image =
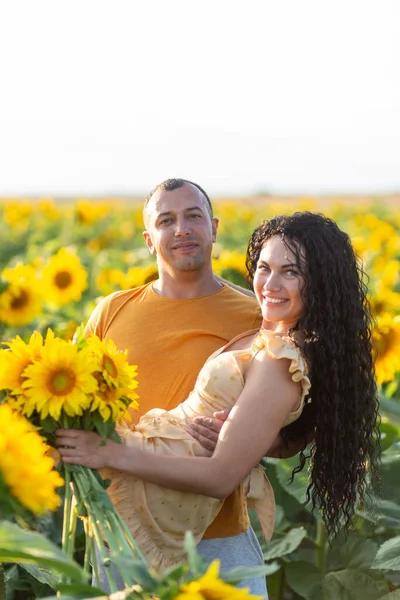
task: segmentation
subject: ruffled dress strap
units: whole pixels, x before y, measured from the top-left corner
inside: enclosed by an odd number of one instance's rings
[[[254,340],[252,346],[254,351],[257,352],[264,349],[271,357],[278,360],[284,358],[290,360],[289,372],[293,381],[301,384],[301,396],[298,408],[287,416],[284,426],[288,425],[293,422],[300,416],[304,406],[304,402],[311,388],[311,383],[308,374],[308,367],[299,347],[295,343],[289,336],[282,335],[270,330],[260,329],[259,333]]]
[[[308,368],[299,348],[288,336],[283,336],[272,331],[261,329],[252,346],[254,354],[264,349],[270,356],[278,360],[284,358],[290,360],[289,371],[294,382],[301,384],[301,396],[298,408],[287,416],[284,426],[288,425],[296,420],[300,416],[304,406],[304,402],[309,392],[311,384],[308,374]],[[271,539],[274,530],[275,520],[275,502],[273,489],[262,466],[258,464],[251,472],[246,480],[248,509],[256,509],[263,535],[267,542]]]

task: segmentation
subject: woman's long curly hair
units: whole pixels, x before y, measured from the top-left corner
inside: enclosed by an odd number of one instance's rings
[[[372,355],[371,330],[372,319],[367,298],[366,276],[354,252],[348,235],[341,231],[334,221],[319,214],[307,212],[299,212],[289,216],[279,216],[265,222],[255,230],[249,242],[246,261],[249,283],[252,284],[261,250],[269,238],[278,234],[296,257],[297,265],[306,282],[302,292],[306,312],[289,335],[293,336],[297,329],[303,332],[305,340],[302,350],[311,368],[311,386],[310,395],[300,418],[282,430],[281,434],[285,442],[314,438],[310,448],[310,484],[307,491],[307,501],[311,500],[313,509],[319,506],[330,537],[334,535],[343,527],[347,529],[350,525],[356,504],[369,490],[367,468],[373,487],[379,480],[379,408]],[[299,465],[292,474],[299,472],[304,466],[307,457],[301,452]]]

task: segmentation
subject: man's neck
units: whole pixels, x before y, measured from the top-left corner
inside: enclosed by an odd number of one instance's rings
[[[159,279],[153,282],[152,286],[154,291],[161,296],[169,298],[193,298],[206,296],[216,292],[224,286],[217,278],[212,271],[203,275],[195,271],[193,272],[182,272],[172,275],[168,273],[160,273]]]

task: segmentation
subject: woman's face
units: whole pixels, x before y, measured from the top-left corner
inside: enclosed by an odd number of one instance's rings
[[[253,282],[255,294],[261,308],[264,328],[282,332],[286,332],[296,325],[301,316],[305,315],[305,308],[302,296],[302,291],[305,285],[305,280],[298,267],[295,254],[287,247],[280,236],[276,235],[267,240],[260,254]],[[300,256],[303,254],[300,247]]]

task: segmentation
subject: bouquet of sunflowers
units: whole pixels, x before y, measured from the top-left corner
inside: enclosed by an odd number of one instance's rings
[[[126,353],[118,351],[112,341],[101,341],[93,336],[86,340],[80,328],[75,344],[58,338],[49,330],[45,339],[35,331],[26,344],[19,336],[6,345],[10,348],[0,351],[0,584],[1,580],[1,561],[14,562],[23,561],[51,568],[45,572],[51,576],[61,598],[75,599],[105,595],[100,586],[94,544],[96,544],[111,592],[118,592],[111,565],[116,563],[126,589],[117,598],[135,597],[139,599],[182,600],[213,597],[229,600],[257,600],[261,598],[230,585],[244,578],[275,572],[277,564],[253,568],[234,569],[220,577],[218,560],[208,566],[197,553],[193,537],[187,532],[185,543],[189,561],[172,567],[161,575],[150,570],[125,525],[113,506],[106,492],[106,485],[95,471],[81,466],[57,464],[64,478],[54,468],[54,460],[49,454],[50,447],[40,433],[52,444],[56,428],[63,427],[95,430],[104,438],[118,439],[115,427],[117,421],[129,417],[128,409],[137,408],[136,382],[136,367],[128,366]],[[40,534],[28,531],[1,519],[29,513],[37,515],[57,509],[61,502],[55,490],[65,482],[62,552]],[[83,517],[86,536],[86,545],[83,571],[73,560],[77,516]],[[94,571],[97,588],[91,588],[87,582],[90,563]]]
[[[40,430],[50,445],[54,442],[56,428],[75,428],[97,431],[103,439],[109,438],[120,441],[115,428],[117,420],[130,419],[129,410],[137,408],[136,379],[136,368],[127,363],[127,353],[119,351],[111,340],[101,340],[94,335],[85,340],[82,328],[77,331],[76,343],[57,338],[50,329],[44,339],[39,332],[34,332],[27,343],[18,337],[6,344],[8,349],[0,349],[0,390],[2,403],[7,406],[7,410],[19,413],[28,420],[27,426]],[[132,569],[124,568],[124,555],[130,561],[134,552],[140,564],[144,565],[145,561],[124,523],[113,506],[105,490],[106,484],[96,472],[88,468],[59,463],[58,467],[65,481],[65,491],[62,547],[68,556],[73,557],[77,516],[83,516],[86,536],[85,566],[88,570],[91,562],[96,574],[95,543],[104,565],[110,565],[109,551],[117,557],[126,586],[134,584]],[[111,590],[118,591],[110,569],[106,569]]]

